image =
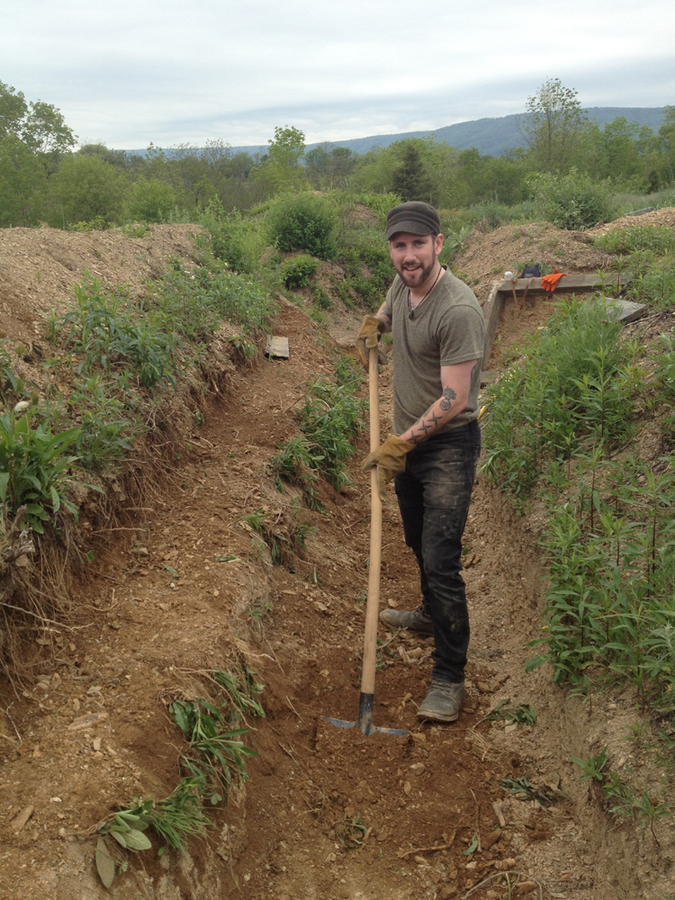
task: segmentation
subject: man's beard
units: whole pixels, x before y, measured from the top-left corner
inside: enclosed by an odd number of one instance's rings
[[[409,288],[418,288],[427,281],[432,274],[436,263],[435,255],[432,262],[426,267],[417,268],[413,270],[409,270],[402,267],[397,270],[400,277],[404,283]]]

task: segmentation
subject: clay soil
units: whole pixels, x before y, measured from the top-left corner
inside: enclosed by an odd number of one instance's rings
[[[547,668],[524,672],[541,628],[543,588],[534,525],[513,515],[506,501],[479,475],[466,534],[465,569],[472,625],[466,704],[456,725],[421,724],[415,715],[430,676],[430,640],[380,628],[374,723],[410,732],[403,737],[336,728],[322,717],[357,718],[369,546],[369,480],[357,467],[368,437],[361,437],[351,471],[353,485],[340,492],[321,486],[324,511],[298,514],[315,528],[305,546],[276,566],[242,518],[262,509],[269,521],[285,524],[297,516],[292,490],[277,491],[268,465],[278,445],[297,433],[292,411],[316,375],[330,374],[330,343],[299,308],[283,302],[273,331],[290,339],[290,360],[265,360],[231,374],[226,395],[211,396],[203,424],[188,436],[190,452],[109,535],[87,580],[74,585],[72,618],[49,627],[57,652],[46,654],[31,681],[3,685],[0,719],[0,900],[91,900],[105,896],[170,900],[291,900],[549,897],[572,900],[624,900],[671,897],[669,828],[657,821],[655,834],[609,816],[569,756],[589,757],[608,743],[634,767],[645,761],[624,736],[638,716],[630,694],[604,693],[590,704],[554,686]],[[130,796],[163,797],[177,784],[183,742],[165,707],[181,691],[194,695],[208,689],[207,673],[244,658],[264,683],[265,719],[249,719],[249,780],[233,791],[227,809],[215,811],[210,838],[158,859],[150,850],[134,856],[108,893],[98,881],[93,862],[96,824]],[[55,304],[68,305],[69,286],[89,267],[106,282],[126,281],[138,287],[172,254],[190,259],[189,229],[163,226],[137,241],[118,234],[71,235],[55,231],[5,232],[0,237],[0,326],[17,342],[41,338],[42,314]],[[589,271],[601,264],[586,238],[534,224],[474,237],[458,266],[483,298],[496,274],[532,257],[567,271]],[[384,515],[381,604],[410,609],[419,603],[418,574],[405,545],[392,491]],[[550,307],[539,301],[521,315],[507,309],[502,347],[545,322]],[[505,699],[536,711],[536,725],[509,724],[484,718]],[[381,428],[388,431],[392,370],[387,360],[381,370]],[[501,779],[526,779],[540,793],[524,801],[503,789]],[[344,310],[330,324],[336,337],[357,326]],[[30,808],[30,816],[19,830],[16,815]],[[556,240],[563,256],[543,244]]]

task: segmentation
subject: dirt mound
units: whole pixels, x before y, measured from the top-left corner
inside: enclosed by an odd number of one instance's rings
[[[675,228],[675,208],[671,207],[667,207],[638,215],[627,215],[613,221],[613,222],[601,225],[589,230],[588,234],[595,235],[602,235],[617,229],[624,228],[629,228],[639,226],[664,226]]]
[[[37,338],[51,309],[61,314],[73,304],[73,285],[81,281],[86,271],[106,285],[127,285],[132,292],[141,293],[148,279],[158,277],[171,256],[190,261],[194,251],[192,237],[197,227],[193,225],[149,226],[145,235],[138,238],[129,237],[120,229],[82,234],[46,228],[37,230],[24,228],[0,229],[0,330],[13,340],[29,343]]]

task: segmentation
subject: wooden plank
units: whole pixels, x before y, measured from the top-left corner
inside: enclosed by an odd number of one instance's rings
[[[616,283],[617,278],[602,278],[596,275],[564,275],[559,281],[553,294],[572,292],[579,292],[592,291],[600,288],[604,285]],[[497,283],[497,291],[511,294],[514,286],[516,291],[524,291],[526,287],[529,294],[551,294],[541,287],[542,278],[517,278],[514,285],[511,280],[505,280]]]
[[[504,306],[505,301],[507,294],[500,289],[500,282],[495,282],[488,297],[483,307],[485,323],[483,359],[483,366],[487,366],[490,356],[494,340]],[[510,294],[510,282],[502,282],[509,285],[508,290]]]
[[[614,318],[625,324],[635,321],[647,314],[647,305],[621,299],[605,297],[603,301],[607,311],[608,317]]]
[[[492,370],[485,371],[484,369],[481,374],[481,379],[480,383],[481,387],[489,384],[493,383],[498,380],[500,374],[496,371]]]
[[[265,355],[271,358],[289,359],[290,354],[289,345],[289,341],[287,337],[276,336],[272,336],[267,339]]]

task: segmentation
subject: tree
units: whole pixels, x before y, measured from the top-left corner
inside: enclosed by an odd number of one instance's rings
[[[305,154],[305,159],[307,175],[311,183],[318,189],[346,189],[349,177],[354,168],[358,156],[351,149],[339,146],[331,147],[327,142],[314,148]]]
[[[420,200],[428,201],[432,192],[432,186],[428,167],[424,167],[420,148],[412,139],[404,142],[401,161],[393,174],[392,184],[393,192],[400,196],[403,201]]]
[[[664,121],[659,131],[659,148],[661,152],[663,161],[662,168],[663,175],[662,179],[664,183],[671,184],[675,183],[675,106],[666,106],[664,110]]]
[[[29,227],[38,224],[44,205],[47,180],[44,167],[38,159],[15,134],[10,133],[0,141],[0,227],[19,226]]]
[[[121,215],[123,202],[127,187],[127,179],[124,174],[98,156],[77,154],[67,156],[62,159],[56,172],[50,180],[53,205],[49,218],[50,223],[56,227],[65,227],[82,221],[89,222],[99,219],[106,223],[118,221]]]
[[[304,156],[305,136],[303,132],[296,128],[287,126],[286,128],[275,127],[275,137],[268,141],[268,152],[266,157],[254,171],[254,178],[264,183],[271,193],[276,192],[300,190],[305,184],[305,174],[301,162]]]
[[[558,79],[549,79],[537,92],[534,96],[529,97],[526,106],[526,116],[520,127],[529,149],[529,154],[536,168],[543,171],[566,173],[578,160],[585,147],[589,128],[588,120],[578,101],[576,90],[564,87]]]
[[[141,175],[133,186],[128,204],[129,215],[134,219],[144,222],[159,223],[166,221],[176,205],[177,201],[175,193],[170,183],[157,179],[147,180]]]
[[[600,179],[609,178],[616,184],[630,186],[635,190],[643,190],[648,186],[647,177],[647,163],[644,150],[649,144],[653,144],[654,133],[648,127],[629,122],[623,117],[619,117],[605,124],[602,130],[594,124],[591,129],[593,148],[591,173]]]
[[[432,138],[412,138],[394,142],[384,149],[377,148],[358,158],[350,183],[355,190],[383,193],[396,193],[398,188],[410,198],[427,201],[439,208],[461,205],[465,199],[457,180],[457,168],[458,152],[445,142],[437,142]]]
[[[0,82],[0,139],[10,134],[16,135],[32,152],[44,154],[58,154],[66,152],[74,146],[76,141],[72,131],[66,124],[61,112],[52,105],[39,100],[34,102],[27,103],[22,92],[16,93],[14,88]]]
[[[21,124],[27,113],[28,107],[22,92],[15,93],[15,88],[0,82],[0,141],[10,134],[18,136]]]

